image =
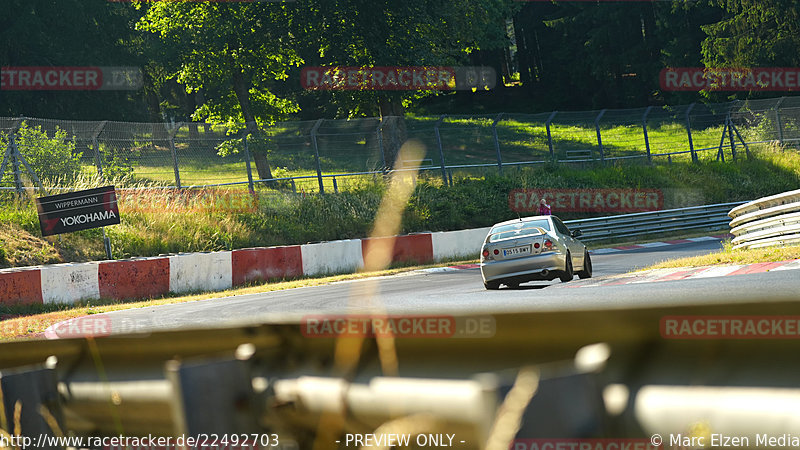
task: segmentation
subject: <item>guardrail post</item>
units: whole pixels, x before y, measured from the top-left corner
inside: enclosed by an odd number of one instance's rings
[[[693,103],[689,105],[685,114],[685,121],[691,157],[693,162],[697,162],[698,160],[697,156],[694,149],[693,143],[693,139],[691,131],[690,117],[690,113],[696,104],[697,103]]]
[[[248,180],[248,184],[249,190],[252,194],[254,191],[254,186],[252,173],[251,160],[251,155],[249,149],[249,134],[245,134],[244,141],[244,149],[246,161],[246,169]]]
[[[196,436],[202,434],[217,434],[222,436],[226,433],[246,434],[259,433],[258,419],[263,408],[257,400],[252,383],[252,378],[246,358],[226,361],[205,361],[194,363],[188,363],[171,360],[166,365],[166,374],[173,388],[171,400],[176,427],[176,435]]]
[[[642,117],[642,126],[645,144],[646,146],[646,152],[647,158],[649,163],[652,163],[651,150],[649,140],[647,125],[647,118],[650,112],[653,108],[653,106],[648,106]]]
[[[546,128],[546,132],[548,141],[548,146],[551,158],[554,163],[557,162],[557,158],[554,152],[554,149],[551,132],[551,125],[552,121],[558,112],[559,111],[553,111],[548,118],[545,124]]]
[[[382,118],[376,130],[376,133],[378,145],[380,151],[382,164],[382,172],[386,171],[387,166],[382,136],[383,119]]]
[[[0,388],[2,392],[2,407],[10,432],[17,424],[21,431],[20,435],[38,440],[42,436],[55,436],[54,425],[64,431],[64,418],[57,386],[58,382],[56,371],[52,368],[40,366],[4,371],[0,374]],[[61,448],[54,445],[48,445],[44,441],[34,446],[49,449]],[[40,412],[42,408],[48,412],[50,417],[56,423],[50,424],[44,415]],[[18,404],[20,408],[17,416]]]
[[[602,142],[601,133],[599,122],[607,110],[608,109],[602,109],[598,115],[595,120],[595,124],[598,144],[600,153],[601,163],[604,163],[605,160],[604,155],[604,150]]]
[[[323,178],[321,172],[321,166],[320,161],[318,144],[317,137],[317,132],[319,128],[323,123],[324,119],[319,119],[312,128],[311,132],[311,136],[315,154],[315,162],[319,188],[319,192],[324,195],[324,187]]]
[[[103,172],[102,161],[99,147],[99,143],[98,139],[108,121],[102,121],[95,130],[93,134],[93,147],[96,167],[100,178],[104,178]]]
[[[492,125],[492,128],[497,159],[499,175],[502,175],[502,160],[498,135],[497,130],[497,125],[502,118],[504,113],[500,113],[495,119]]]
[[[448,179],[446,169],[445,161],[443,151],[443,146],[439,127],[445,118],[447,116],[443,114],[439,118],[435,125],[434,129],[437,141],[441,165],[440,163],[443,181],[446,187],[448,184]]]
[[[335,176],[332,177],[334,192],[338,194],[338,186],[337,181]]]
[[[174,142],[174,138],[181,126],[181,123],[178,123],[174,130],[170,131],[169,138],[170,148],[172,156],[173,162],[174,175],[177,188],[180,189],[182,188],[180,179],[178,158]]]

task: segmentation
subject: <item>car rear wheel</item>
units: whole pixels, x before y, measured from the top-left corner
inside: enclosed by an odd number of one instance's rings
[[[567,282],[571,281],[574,277],[573,267],[572,265],[571,256],[568,251],[566,257],[565,270],[559,278],[561,282]]]
[[[485,289],[490,290],[498,290],[500,286],[501,283],[496,281],[490,281],[488,282],[484,282],[484,285]]]
[[[589,253],[588,251],[585,251],[583,266],[583,270],[577,273],[580,279],[586,279],[592,277],[592,265]]]

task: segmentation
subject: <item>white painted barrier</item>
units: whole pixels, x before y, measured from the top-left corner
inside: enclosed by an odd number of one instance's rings
[[[455,231],[441,232],[435,232],[431,234],[433,253],[433,259],[438,262],[445,259],[460,258],[478,258],[483,242],[487,235],[491,227],[481,228]]]
[[[198,253],[188,253],[169,257],[170,269],[170,292],[177,293],[196,291],[217,291],[232,288],[232,272],[231,251],[224,252]]]
[[[351,273],[363,268],[362,243],[361,239],[354,239],[311,244],[306,244],[301,246],[301,251],[303,267],[303,275],[310,276],[324,274]]]
[[[100,297],[98,272],[98,263],[67,263],[40,267],[42,298],[43,303],[73,303],[79,301],[96,299]]]

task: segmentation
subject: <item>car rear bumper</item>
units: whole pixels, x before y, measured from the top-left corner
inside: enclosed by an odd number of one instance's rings
[[[513,259],[497,261],[486,261],[480,264],[481,272],[484,282],[492,281],[511,278],[522,278],[531,280],[540,279],[551,279],[557,276],[555,272],[562,271],[565,266],[565,255],[559,252],[554,251],[531,256]]]

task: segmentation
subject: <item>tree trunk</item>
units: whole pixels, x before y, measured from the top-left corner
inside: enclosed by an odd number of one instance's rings
[[[167,131],[161,115],[160,106],[159,91],[155,81],[146,70],[144,73],[145,88],[145,92],[151,124],[151,140],[154,147],[156,146],[156,143],[168,144],[168,131]]]
[[[199,142],[200,138],[199,133],[199,124],[193,121],[192,116],[197,107],[196,99],[194,93],[185,94],[185,86],[180,85],[183,89],[184,94],[183,97],[184,110],[188,124],[189,132],[189,148],[200,147]]]
[[[526,9],[524,8],[516,14],[513,19],[515,36],[517,47],[517,58],[521,84],[525,89],[530,89],[533,79],[531,68],[530,53],[527,40],[527,31],[524,25],[523,13]]]
[[[250,83],[246,81],[243,72],[239,67],[232,66],[232,77],[234,90],[240,105],[246,125],[247,134],[253,138],[260,144],[258,127],[250,105],[249,94]],[[251,145],[250,147],[252,156],[255,163],[259,180],[267,180],[273,178],[267,156],[267,149],[262,145]]]

